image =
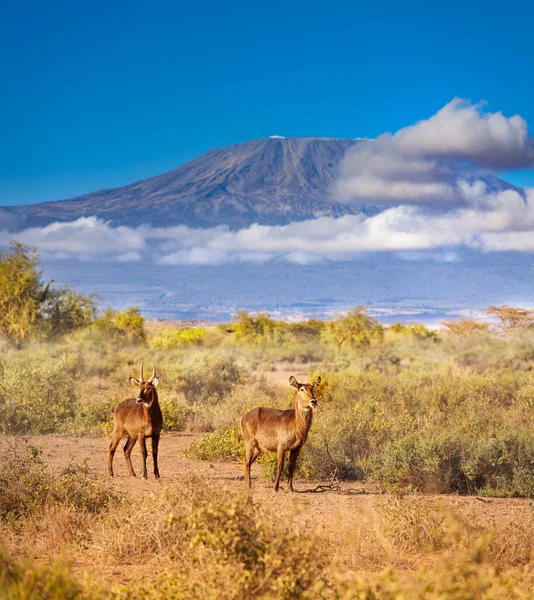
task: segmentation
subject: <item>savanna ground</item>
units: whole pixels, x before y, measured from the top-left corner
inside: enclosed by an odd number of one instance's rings
[[[530,330],[492,331],[471,326],[436,334],[420,326],[382,329],[360,310],[351,324],[338,320],[339,329],[316,322],[292,325],[241,315],[236,323],[219,327],[172,328],[154,324],[133,338],[112,323],[114,317],[49,341],[0,346],[0,547],[0,596],[8,598],[392,598],[534,598],[532,563],[534,544],[534,337]],[[244,494],[241,458],[244,451],[235,434],[238,417],[256,405],[287,407],[291,405],[290,374],[302,381],[322,375],[317,394],[320,406],[298,465],[295,494],[272,492],[273,461],[269,456],[253,465],[253,494]],[[109,437],[114,406],[133,393],[127,382],[143,361],[158,365],[159,394],[166,426],[160,445],[160,481],[129,478],[120,447],[115,457],[115,479],[106,476]],[[140,453],[137,445],[132,454],[135,470],[140,473]]]

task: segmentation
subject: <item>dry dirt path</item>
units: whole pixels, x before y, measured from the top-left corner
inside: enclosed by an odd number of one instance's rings
[[[258,464],[253,466],[253,496],[285,515],[302,515],[303,521],[313,524],[318,533],[341,526],[345,528],[363,518],[373,518],[373,505],[382,496],[376,486],[354,482],[342,482],[338,489],[328,489],[329,482],[296,482],[297,494],[273,493],[271,484],[257,479],[262,469]],[[121,445],[115,456],[114,466],[115,474],[111,484],[116,490],[137,496],[162,493],[168,487],[179,486],[185,477],[192,474],[208,480],[222,482],[238,492],[243,489],[242,465],[236,462],[192,461],[185,458],[183,452],[190,443],[201,438],[201,434],[165,433],[160,442],[159,462],[161,479],[157,482],[151,473],[152,463],[149,444],[148,469],[151,477],[146,481],[141,477],[132,478],[128,475]],[[59,435],[24,436],[30,443],[42,448],[44,461],[53,470],[58,472],[71,464],[85,464],[99,476],[107,479],[108,438],[102,437]],[[424,496],[429,503],[438,500],[452,510],[461,512],[472,509],[489,520],[504,518],[532,518],[534,509],[532,501],[523,499],[482,499],[449,495],[447,496]],[[141,457],[137,444],[132,453],[133,466],[137,473],[141,473]],[[8,439],[0,440],[0,452]]]
[[[314,533],[320,540],[322,551],[329,554],[345,573],[373,572],[394,565],[411,569],[425,564],[432,558],[425,554],[405,554],[394,547],[389,535],[384,535],[383,523],[384,503],[395,502],[394,498],[382,495],[375,486],[352,482],[343,482],[338,488],[328,488],[329,482],[296,482],[297,493],[272,492],[272,484],[259,480],[261,467],[256,464],[253,468],[253,496],[270,514],[289,521],[295,529]],[[141,477],[133,478],[128,475],[121,445],[115,456],[115,476],[111,482],[112,487],[123,494],[142,502],[182,484],[188,476],[195,475],[209,482],[218,483],[239,493],[243,491],[242,465],[236,462],[191,461],[184,457],[184,449],[192,442],[202,438],[201,434],[165,433],[160,441],[160,480],[156,481],[152,476],[146,481]],[[42,449],[42,457],[49,468],[57,474],[70,465],[85,464],[101,479],[108,481],[107,468],[109,438],[103,437],[61,435],[23,436],[28,442]],[[418,496],[412,501],[431,506],[437,503],[445,510],[482,524],[504,531],[509,522],[528,524],[534,517],[533,501],[522,499],[482,499],[449,495],[445,496]],[[89,568],[96,573],[111,580],[125,582],[142,576],[151,579],[155,572],[153,562],[137,563],[88,565],[84,558],[78,556],[74,562],[74,567],[83,570]],[[141,457],[137,444],[132,454],[133,465],[137,473],[141,473]],[[13,438],[0,436],[0,453],[12,444]],[[152,468],[149,443],[148,471]]]

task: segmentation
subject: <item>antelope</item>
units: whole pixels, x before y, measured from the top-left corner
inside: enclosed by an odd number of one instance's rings
[[[135,477],[130,455],[135,443],[139,439],[143,461],[143,478],[148,480],[147,469],[147,457],[146,438],[152,438],[152,451],[154,467],[154,474],[156,479],[160,478],[157,460],[160,434],[163,424],[163,420],[156,389],[159,382],[154,364],[152,375],[148,381],[144,381],[142,362],[140,370],[140,379],[130,377],[129,381],[133,385],[139,387],[137,397],[127,399],[120,403],[114,412],[114,426],[109,453],[109,465],[108,469],[109,475],[113,478],[113,458],[117,447],[123,437],[128,436],[124,449],[124,453],[128,469],[131,476]]]
[[[306,442],[313,418],[313,409],[317,408],[318,404],[314,394],[314,388],[320,384],[321,378],[317,377],[312,384],[299,384],[295,377],[291,376],[288,383],[296,390],[294,398],[294,409],[284,410],[259,407],[252,409],[241,418],[239,426],[239,438],[245,442],[246,452],[244,464],[244,483],[246,489],[251,489],[250,471],[253,463],[263,451],[276,452],[277,456],[277,467],[274,491],[278,492],[286,452],[290,452],[289,462],[288,485],[289,491],[293,492],[293,476],[298,456],[303,445]]]

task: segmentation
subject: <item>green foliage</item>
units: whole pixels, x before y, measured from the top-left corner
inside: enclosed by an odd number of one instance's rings
[[[400,323],[396,323],[387,328],[387,332],[399,336],[406,336],[404,337],[412,336],[421,339],[428,339],[434,341],[438,341],[439,337],[436,331],[430,330],[422,324],[415,324],[405,325]]]
[[[49,336],[58,335],[62,335],[78,329],[86,327],[92,323],[96,315],[96,296],[87,297],[67,288],[64,287],[56,290],[50,290],[46,296],[46,300],[42,303],[41,314],[46,324],[46,328]]]
[[[244,446],[238,439],[238,430],[236,426],[227,426],[219,428],[218,431],[206,433],[200,441],[194,442],[187,447],[184,452],[184,457],[195,460],[218,460],[222,461],[229,460],[243,460],[245,455]]]
[[[40,280],[39,259],[35,251],[20,244],[13,244],[8,252],[0,252],[0,335],[16,344],[34,337],[44,338],[67,333],[75,329],[88,325],[94,318],[96,311],[96,303],[93,297],[86,297],[68,288],[50,289],[51,282],[45,286]]]
[[[244,310],[238,312],[235,317],[236,322],[233,328],[235,340],[251,344],[279,344],[284,342],[287,337],[288,331],[287,325],[282,322],[278,322],[270,318],[268,314],[264,313],[258,313],[255,317],[251,316]]]
[[[178,401],[178,398],[166,390],[159,398],[159,402],[164,418],[164,431],[180,431],[185,429],[189,418],[189,412],[188,408],[185,404]]]
[[[530,401],[524,401],[531,392],[531,381],[501,374],[497,379],[458,370],[427,369],[419,370],[401,370],[384,373],[354,371],[325,373],[323,378],[328,384],[325,394],[330,403],[327,410],[333,409],[338,416],[336,424],[344,433],[329,444],[329,453],[342,457],[365,477],[379,483],[385,488],[441,493],[457,492],[483,494],[498,490],[501,495],[533,495],[530,478],[524,476],[534,467],[534,444],[529,433],[534,424]]]
[[[191,365],[180,368],[174,382],[177,391],[183,393],[187,401],[192,404],[203,404],[209,402],[219,402],[234,389],[234,387],[246,379],[246,370],[238,365],[232,357],[202,356]]]
[[[0,332],[5,338],[16,342],[24,340],[39,332],[39,310],[44,291],[44,287],[40,280],[41,273],[38,269],[39,265],[39,260],[36,252],[25,247],[20,244],[13,244],[8,252],[0,252]]]
[[[299,342],[315,342],[319,341],[321,333],[325,326],[325,322],[315,319],[309,319],[309,320],[286,324],[293,339]]]
[[[104,314],[96,320],[93,326],[96,330],[101,332],[113,338],[123,340],[132,343],[140,344],[144,342],[145,338],[144,324],[145,320],[137,308],[131,307],[121,312],[109,308],[105,310]]]
[[[327,343],[335,344],[339,349],[343,344],[355,348],[359,348],[367,346],[374,340],[380,340],[383,336],[383,329],[376,319],[370,317],[364,307],[360,306],[351,310],[345,315],[339,315],[336,320],[327,322],[322,333],[322,339]]]
[[[156,329],[152,335],[149,342],[149,348],[166,350],[164,349],[184,348],[190,346],[202,346],[208,337],[208,330],[204,328],[186,328],[182,329],[167,327]]]
[[[5,433],[49,433],[64,429],[75,415],[78,405],[71,376],[67,369],[65,359],[52,359],[25,364],[18,361],[3,362],[0,379],[0,432]]]
[[[85,582],[79,581],[72,573],[68,566],[59,562],[51,564],[41,564],[28,560],[18,562],[11,558],[6,551],[0,548],[0,598],[7,600],[89,600],[105,599],[104,595]]]

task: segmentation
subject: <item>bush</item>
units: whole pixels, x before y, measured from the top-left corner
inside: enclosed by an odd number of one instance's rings
[[[48,472],[37,447],[20,441],[12,443],[0,458],[0,520],[15,521],[42,514],[44,509],[56,505],[63,507],[70,507],[77,511],[96,514],[103,512],[118,499],[108,487],[97,482],[86,467],[78,466],[69,467],[56,476]]]
[[[188,402],[202,404],[208,402],[221,402],[235,387],[246,379],[246,370],[238,365],[232,357],[202,356],[189,366],[179,368],[175,381],[176,391],[183,393]]]
[[[180,431],[186,428],[190,414],[190,412],[186,404],[185,398],[180,402],[179,398],[166,392],[159,400],[164,420],[164,431]]]
[[[343,344],[355,348],[359,348],[367,346],[374,340],[382,339],[383,335],[383,329],[376,319],[369,316],[366,310],[362,305],[351,310],[345,315],[339,315],[336,320],[327,322],[322,332],[322,338],[324,342],[335,344],[339,350]]]
[[[137,308],[132,307],[120,312],[109,308],[105,310],[104,314],[96,320],[93,326],[96,330],[101,332],[112,338],[124,340],[130,343],[141,344],[145,341],[145,337],[144,324],[145,320]]]
[[[143,507],[128,505],[101,524],[101,529],[96,531],[92,542],[107,556],[112,556],[118,562],[140,558],[144,561],[156,555],[159,563],[165,555],[173,560],[171,572],[150,585],[137,582],[120,591],[128,597],[143,598],[214,598],[230,599],[237,598],[301,598],[316,582],[324,577],[328,559],[313,536],[298,533],[291,524],[263,512],[249,495],[237,495],[226,488],[191,476],[182,482],[180,487],[167,492],[164,498],[154,499]]]
[[[7,600],[103,600],[106,596],[95,588],[94,582],[90,585],[77,579],[68,566],[58,562],[51,564],[41,564],[28,560],[18,562],[11,558],[6,551],[0,548],[0,597]]]
[[[287,337],[288,328],[285,323],[271,319],[267,313],[258,313],[255,317],[251,316],[245,311],[239,311],[234,318],[238,322],[233,326],[234,338],[237,341],[252,344],[274,344],[278,345],[284,342]]]
[[[204,328],[189,328],[181,329],[166,327],[155,330],[150,339],[149,344],[149,348],[160,349],[185,348],[189,346],[200,346],[204,344],[208,338],[208,330]]]
[[[16,362],[3,363],[0,381],[0,432],[13,434],[42,434],[64,430],[73,419],[78,407],[72,379],[67,370],[65,359],[52,359],[27,365]]]
[[[387,332],[399,336],[407,337],[412,336],[421,339],[428,339],[434,341],[438,341],[439,337],[437,332],[427,328],[422,324],[415,324],[405,325],[400,323],[396,323],[387,328]]]
[[[184,457],[195,460],[243,460],[245,455],[244,444],[238,440],[238,430],[236,426],[223,427],[214,432],[208,432],[199,442],[194,442],[187,447],[184,452]]]
[[[66,333],[89,324],[93,320],[96,313],[95,297],[87,297],[67,288],[51,289],[52,280],[46,286],[40,281],[42,273],[39,269],[39,259],[36,251],[15,242],[7,252],[0,252],[0,335],[14,344],[36,337],[44,338]]]

